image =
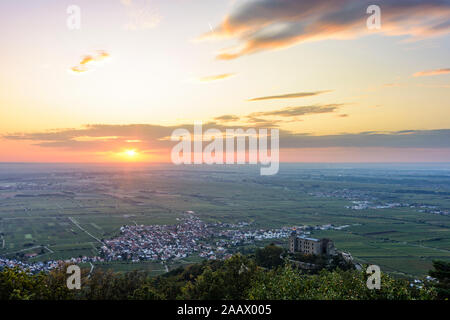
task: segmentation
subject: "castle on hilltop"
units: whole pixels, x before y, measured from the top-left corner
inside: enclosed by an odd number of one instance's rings
[[[336,252],[333,241],[325,238],[321,239],[310,238],[298,236],[294,231],[289,238],[289,251],[292,253],[299,252],[304,254],[323,255],[335,255]]]

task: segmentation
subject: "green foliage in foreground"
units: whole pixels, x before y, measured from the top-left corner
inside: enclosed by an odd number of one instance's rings
[[[406,280],[395,280],[387,275],[383,274],[381,280],[381,286],[380,290],[369,290],[366,285],[367,276],[362,272],[352,270],[347,271],[343,271],[339,269],[331,272],[324,269],[318,275],[310,275],[300,274],[294,270],[291,266],[287,265],[277,270],[259,274],[253,285],[249,291],[249,298],[256,300],[375,300],[405,300],[424,299],[429,300],[435,298],[435,293],[433,288],[412,289]]]
[[[355,300],[376,299],[402,300],[423,299],[427,300],[448,298],[445,294],[448,289],[450,264],[441,262],[435,262],[435,270],[430,272],[439,280],[426,282],[419,286],[411,286],[407,280],[394,279],[388,275],[382,274],[381,290],[369,290],[366,285],[367,275],[362,271],[337,269],[331,270],[323,269],[315,274],[306,274],[287,263],[277,266],[281,262],[276,258],[274,247],[260,253],[257,259],[238,254],[225,261],[208,261],[173,270],[164,275],[152,279],[147,273],[135,271],[122,274],[96,269],[89,277],[85,269],[82,275],[82,290],[68,290],[66,286],[67,275],[64,268],[45,274],[32,275],[17,269],[5,269],[0,272],[0,300],[21,299],[50,300],[65,300],[69,299],[92,300],[106,299],[111,300],[125,299],[142,300],[177,299],[292,299],[296,300],[309,299],[351,299]],[[269,260],[262,257],[264,252],[268,253]],[[264,262],[264,268],[258,264],[257,260]],[[275,265],[267,264],[271,259]]]
[[[433,261],[434,270],[429,272],[430,276],[436,278],[438,282],[436,285],[437,293],[439,299],[450,299],[450,263],[442,261]]]

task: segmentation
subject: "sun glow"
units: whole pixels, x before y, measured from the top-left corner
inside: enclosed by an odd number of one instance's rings
[[[110,159],[110,160],[122,162],[141,162],[147,159],[146,155],[145,157],[145,152],[141,152],[140,150],[134,149],[125,149],[125,148],[121,150],[116,152],[111,151],[106,153]]]
[[[125,155],[131,158],[135,158],[133,157],[137,156],[138,152],[137,154],[136,150],[132,149],[133,150],[127,150],[125,151]]]

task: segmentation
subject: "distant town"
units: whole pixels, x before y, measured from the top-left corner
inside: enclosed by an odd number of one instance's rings
[[[312,230],[327,230],[331,229],[340,230],[350,225],[336,226],[330,224],[315,226],[300,226],[284,227],[277,229],[259,229],[252,228],[252,224],[247,222],[240,222],[236,224],[224,223],[214,223],[208,224],[199,219],[193,211],[186,211],[183,218],[178,218],[180,223],[172,225],[125,225],[120,228],[120,235],[112,239],[104,240],[99,256],[87,257],[75,257],[65,260],[52,260],[44,262],[28,262],[13,258],[0,258],[0,267],[17,267],[28,270],[33,273],[41,271],[50,271],[65,263],[95,263],[122,260],[134,262],[145,261],[154,261],[163,262],[185,258],[191,255],[195,254],[202,258],[213,260],[218,259],[225,259],[231,256],[230,248],[252,244],[258,241],[277,239],[288,239],[294,231],[297,236],[308,236]]]
[[[346,209],[358,210],[377,209],[386,209],[399,208],[401,207],[414,209],[422,213],[427,213],[441,215],[450,215],[449,210],[442,209],[437,206],[424,203],[410,203],[388,202],[384,202],[366,192],[356,190],[342,189],[343,190],[338,190],[326,192],[310,192],[309,195],[321,198],[339,198],[351,201],[352,205],[345,206]]]
[[[101,248],[104,256],[108,261],[115,260],[130,260],[134,261],[147,260],[164,261],[183,258],[195,253],[204,258],[211,259],[225,258],[230,255],[227,249],[234,246],[254,243],[254,241],[287,238],[295,227],[286,227],[278,229],[251,229],[249,223],[241,222],[235,225],[220,223],[206,224],[193,214],[190,210],[178,225],[157,225],[145,226],[141,225],[120,227],[121,235],[117,238],[105,241],[105,245]]]

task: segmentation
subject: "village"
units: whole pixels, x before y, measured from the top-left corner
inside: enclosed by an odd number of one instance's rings
[[[118,260],[131,260],[136,262],[143,260],[165,261],[184,258],[194,254],[206,259],[222,259],[230,255],[228,248],[241,245],[251,244],[257,241],[275,239],[288,238],[293,229],[301,229],[305,227],[285,227],[278,229],[251,229],[249,223],[243,221],[236,224],[219,223],[207,224],[194,215],[193,211],[188,211],[186,217],[182,218],[180,224],[174,225],[137,225],[121,226],[120,231],[120,236],[110,240],[105,240],[101,250],[104,257],[107,261]]]
[[[36,274],[41,271],[48,272],[64,264],[99,263],[111,261],[124,260],[133,262],[146,261],[152,261],[165,262],[185,258],[191,255],[195,254],[204,259],[225,259],[231,256],[230,248],[238,246],[252,244],[257,241],[288,238],[293,229],[308,235],[308,229],[327,228],[332,225],[311,227],[306,226],[284,227],[277,229],[252,229],[249,222],[240,222],[236,224],[224,223],[217,223],[207,224],[197,217],[193,211],[186,211],[184,217],[176,219],[181,223],[170,225],[125,225],[120,228],[120,235],[115,238],[103,241],[99,256],[86,256],[74,257],[64,260],[53,260],[32,262],[15,258],[0,257],[0,268],[8,267],[12,268],[16,267]],[[29,259],[35,256],[24,255]]]
[[[210,260],[225,259],[231,256],[234,248],[240,246],[251,245],[258,241],[289,238],[294,230],[299,235],[307,236],[314,230],[340,230],[350,225],[336,226],[330,224],[311,226],[293,226],[274,229],[252,228],[252,223],[246,222],[239,222],[235,224],[218,222],[209,224],[204,222],[192,211],[186,211],[184,217],[176,219],[181,223],[170,225],[125,225],[120,228],[120,235],[112,239],[104,240],[98,256],[89,257],[87,256],[75,257],[65,260],[52,260],[44,262],[28,262],[13,258],[0,258],[0,267],[16,267],[29,270],[32,274],[42,271],[47,272],[64,264],[99,263],[113,261],[129,261],[133,262],[148,261],[166,262],[185,258],[192,255],[197,255],[202,258]]]
[[[18,268],[22,270],[26,270],[31,273],[48,272],[58,268],[65,264],[70,264],[93,263],[102,262],[106,261],[102,258],[97,256],[91,257],[84,256],[82,257],[73,258],[65,260],[50,260],[45,262],[41,261],[35,262],[28,262],[24,261],[14,258],[8,258],[0,257],[0,270],[3,268]]]
[[[321,198],[338,198],[351,201],[352,204],[344,207],[347,209],[356,210],[379,209],[408,208],[417,210],[417,212],[434,214],[446,216],[450,214],[449,210],[443,209],[437,206],[424,203],[411,203],[389,202],[382,201],[368,192],[346,189],[339,190],[314,192],[310,192],[309,195]]]

